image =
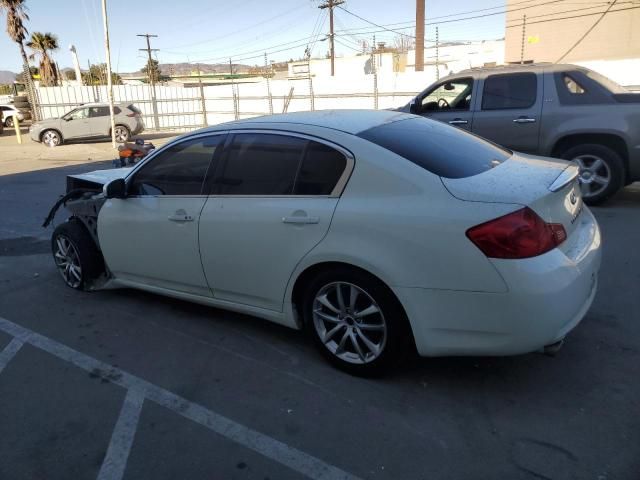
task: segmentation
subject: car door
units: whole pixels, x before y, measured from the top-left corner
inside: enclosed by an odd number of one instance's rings
[[[89,117],[89,107],[80,107],[63,116],[64,123],[62,123],[63,135],[64,139],[84,138],[93,136],[92,135],[91,125]]]
[[[471,129],[473,120],[472,107],[472,103],[474,99],[474,79],[470,77],[465,77],[445,81],[431,88],[424,92],[416,98],[417,113],[423,116],[435,119],[467,130]]]
[[[474,114],[474,118],[472,132],[513,150],[530,153],[537,153],[539,145],[539,135],[541,120],[542,98],[543,90],[539,76],[532,72],[522,72],[490,75],[485,78],[482,83],[482,96],[480,106]]]
[[[254,131],[235,134],[230,138],[213,187],[213,195],[203,209],[200,224],[200,247],[203,267],[216,299],[277,311],[281,311],[287,283],[298,262],[321,241],[327,232],[337,203],[340,190],[354,162],[346,151],[339,147],[299,135],[281,132]]]
[[[110,111],[108,106],[97,106],[95,107],[90,107],[89,112],[89,119],[91,128],[92,136],[108,136],[111,128],[110,115]],[[118,113],[115,110],[114,106],[114,113]]]
[[[189,138],[164,148],[137,169],[127,180],[127,198],[107,200],[100,211],[98,219],[98,235],[102,251],[109,270],[120,280],[133,283],[203,296],[212,296],[200,262],[198,239],[198,222],[207,197],[204,191],[204,181],[218,149],[224,142],[224,134],[213,135],[209,134]]]

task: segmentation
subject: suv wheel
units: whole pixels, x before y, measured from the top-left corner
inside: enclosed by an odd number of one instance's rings
[[[100,276],[104,271],[104,263],[103,258],[86,228],[77,220],[73,219],[60,225],[54,230],[51,243],[54,262],[66,285],[73,289],[88,290],[91,282]]]
[[[48,146],[52,147],[56,147],[62,143],[62,139],[60,135],[57,131],[53,130],[45,130],[41,136],[41,141]]]
[[[368,376],[382,373],[398,363],[406,352],[411,336],[406,317],[395,296],[378,280],[363,272],[349,269],[336,269],[319,274],[307,287],[302,306],[306,326],[320,352],[335,366],[352,374]]]
[[[115,138],[116,142],[121,143],[126,143],[129,139],[130,134],[128,128],[124,126],[119,125],[115,127]]]
[[[13,126],[13,117],[8,117],[5,121],[5,126],[8,128],[12,128]]]
[[[578,164],[580,170],[579,180],[584,201],[589,205],[596,205],[603,202],[624,186],[624,163],[620,156],[613,150],[606,146],[595,144],[584,144],[571,147],[562,154],[562,158],[572,160]]]

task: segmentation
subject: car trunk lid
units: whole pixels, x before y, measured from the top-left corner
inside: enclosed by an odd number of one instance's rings
[[[577,178],[579,168],[570,162],[518,153],[514,154],[510,159],[483,173],[469,177],[456,179],[441,178],[445,188],[455,197],[463,201],[493,203],[505,203],[526,206],[535,211],[545,222],[562,224],[568,236],[575,228],[577,219],[583,207],[582,198]]]

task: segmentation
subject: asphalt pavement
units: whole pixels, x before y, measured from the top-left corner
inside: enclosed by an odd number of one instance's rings
[[[291,479],[295,478],[448,479],[553,479],[636,480],[640,472],[640,184],[629,187],[605,206],[593,209],[603,229],[604,253],[598,294],[590,311],[555,358],[537,354],[500,358],[437,358],[416,360],[383,379],[360,379],[341,373],[324,362],[303,334],[259,319],[131,290],[116,290],[82,293],[65,287],[54,268],[48,240],[52,230],[39,227],[51,206],[64,190],[66,174],[109,167],[109,163],[91,162],[0,176],[0,479]]]

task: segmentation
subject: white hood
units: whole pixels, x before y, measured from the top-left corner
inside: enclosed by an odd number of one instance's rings
[[[82,174],[69,175],[69,177],[104,185],[118,178],[124,178],[133,170],[129,167],[122,168],[99,170],[94,171]]]

